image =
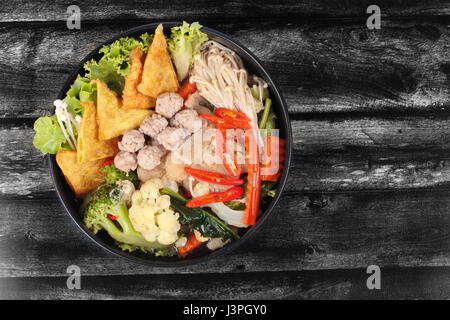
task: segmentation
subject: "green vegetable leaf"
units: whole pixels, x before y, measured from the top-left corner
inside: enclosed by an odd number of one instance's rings
[[[275,186],[278,183],[275,181],[263,181],[262,185],[261,186],[261,196],[262,198],[267,197],[274,197],[276,193],[277,189]]]
[[[225,205],[229,207],[229,208],[233,210],[240,211],[245,210],[246,206],[245,203],[238,201],[230,201],[228,202],[224,202]]]
[[[97,62],[95,60],[91,60],[86,63],[84,67],[86,71],[86,77],[90,79],[98,79],[106,83],[109,88],[114,91],[120,96],[123,90],[125,82],[125,78],[119,73],[114,65],[109,63],[104,60]]]
[[[189,25],[187,22],[183,22],[183,26],[173,27],[171,30],[171,36],[168,42],[168,49],[174,63],[179,81],[181,82],[187,75],[193,63],[194,57],[197,53],[201,44],[208,40],[208,36],[200,30],[202,26],[197,21]]]
[[[67,93],[66,97],[62,100],[68,105],[68,112],[74,116],[78,115],[82,116],[83,112],[83,108],[80,102],[92,102],[96,103],[96,84],[94,83],[90,84],[91,80],[89,78],[78,75],[76,79],[71,87]]]
[[[98,61],[107,65],[113,70],[121,76],[124,77],[129,74],[129,64],[130,60],[129,56],[131,51],[140,44],[144,52],[146,52],[153,39],[153,35],[148,35],[150,34],[146,33],[140,36],[140,41],[134,38],[127,37],[121,38],[112,43],[113,44],[103,46],[100,50],[99,53],[103,54],[103,57]]]
[[[38,149],[44,154],[50,153],[51,154],[56,154],[59,149],[70,149],[67,143],[67,141],[57,121],[56,115],[49,117],[41,117],[36,120],[34,124],[34,131],[36,132],[33,141],[34,146]]]
[[[165,188],[161,192],[170,196],[172,209],[180,214],[179,220],[182,225],[186,225],[200,232],[205,237],[218,238],[222,238],[223,240],[232,239],[234,240],[239,238],[237,234],[232,231],[224,222],[212,214],[200,208],[189,208],[185,206],[186,200],[169,189]]]

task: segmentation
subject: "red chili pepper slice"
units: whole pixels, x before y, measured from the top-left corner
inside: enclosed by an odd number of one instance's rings
[[[196,169],[189,167],[185,167],[185,170],[188,174],[197,179],[203,181],[210,183],[222,185],[242,185],[245,181],[241,179],[234,179],[227,177],[224,176],[218,173]]]
[[[104,161],[102,165],[103,168],[104,166],[114,164],[114,159],[108,159]]]
[[[186,243],[183,247],[180,247],[177,249],[180,256],[184,256],[186,253],[190,252],[203,243],[197,239],[195,235],[195,234],[192,233],[189,237]]]
[[[241,198],[244,192],[244,189],[240,187],[232,187],[227,190],[223,192],[212,192],[205,195],[194,198],[190,200],[186,203],[186,207],[192,208],[201,206],[212,203],[222,202],[226,202],[234,200]]]
[[[194,93],[197,89],[196,84],[195,82],[191,83],[190,80],[190,78],[189,78],[184,82],[183,86],[179,89],[178,93],[185,101],[189,96],[190,94]]]
[[[228,173],[233,177],[239,177],[241,173],[240,167],[237,162],[233,154],[227,151],[226,138],[226,129],[222,126],[219,125],[216,132],[216,143],[218,148],[218,152],[221,156],[222,162]]]
[[[248,182],[247,186],[246,203],[246,207],[244,213],[243,223],[247,225],[253,225],[256,223],[256,219],[259,208],[260,195],[261,189],[261,178],[259,154],[259,149],[252,133],[245,135],[246,160],[248,165],[248,174],[247,178]]]
[[[108,214],[109,219],[113,220],[117,220],[119,218],[117,216],[109,215]]]
[[[216,108],[214,112],[217,116],[221,117],[230,118],[242,121],[245,121],[249,123],[251,122],[250,118],[248,118],[246,114],[242,112],[237,111],[225,108]]]
[[[245,120],[242,120],[225,117],[218,117],[218,116],[201,113],[200,112],[200,116],[207,120],[223,127],[227,129],[242,129],[247,130],[251,129],[251,126],[249,122]]]

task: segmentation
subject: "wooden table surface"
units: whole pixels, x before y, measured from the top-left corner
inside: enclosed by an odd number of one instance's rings
[[[247,298],[251,299],[344,298],[450,298],[450,2],[438,0],[424,1],[379,0],[382,22],[380,31],[366,28],[366,8],[373,2],[364,0],[268,1],[142,1],[84,1],[78,3],[81,9],[81,30],[67,30],[66,23],[68,1],[40,1],[10,0],[0,5],[0,298]],[[85,237],[70,219],[59,202],[42,155],[32,147],[33,124],[37,116],[51,113],[52,103],[65,79],[82,58],[100,43],[127,29],[147,23],[174,20],[198,21],[202,24],[222,31],[245,45],[258,56],[280,88],[289,106],[294,138],[294,158],[285,193],[271,218],[253,239],[230,254],[203,264],[176,269],[152,268],[131,263],[108,254]],[[73,264],[81,267],[82,290],[66,289],[66,268]],[[368,290],[366,268],[373,264],[381,267],[381,290]]]

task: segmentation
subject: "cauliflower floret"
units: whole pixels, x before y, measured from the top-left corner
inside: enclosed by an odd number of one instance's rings
[[[157,241],[164,245],[169,245],[177,241],[180,228],[180,223],[178,222],[179,214],[174,212],[170,207],[170,197],[166,195],[161,195],[159,191],[163,186],[161,179],[151,179],[144,183],[139,190],[135,191],[131,197],[132,203],[129,213],[130,219],[135,229],[141,233],[147,241],[152,242]]]

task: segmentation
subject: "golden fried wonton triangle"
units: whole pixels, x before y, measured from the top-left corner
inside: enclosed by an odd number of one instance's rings
[[[100,140],[108,140],[122,135],[126,130],[133,129],[139,126],[146,117],[146,116],[155,113],[151,110],[139,109],[123,109],[121,101],[115,92],[109,89],[105,83],[100,80],[96,80],[97,84],[97,121],[99,129],[98,136]]]
[[[85,103],[87,102],[81,102],[84,109],[83,116],[78,137],[77,150],[77,155],[78,163],[82,164],[89,161],[107,158],[114,156],[118,153],[118,143],[119,139],[115,138],[107,140],[99,140],[98,135],[98,127],[96,119],[96,108],[93,102]]]
[[[143,52],[140,45],[138,46],[130,52],[130,73],[126,76],[124,89],[122,93],[123,103],[123,108],[128,109],[146,109],[154,107],[156,102],[155,98],[147,96],[137,91],[137,86],[141,80],[141,76],[143,67]]]
[[[141,82],[136,89],[143,94],[155,98],[162,93],[167,92],[175,92],[179,89],[179,85],[176,73],[173,66],[170,56],[167,49],[167,43],[163,31],[162,25],[160,24],[155,31],[154,39],[148,50],[147,56],[144,65]]]
[[[81,165],[77,160],[77,151],[59,150],[56,156],[56,160],[69,185],[77,197],[82,197],[102,183],[105,177],[105,173],[101,171],[104,160],[100,159],[100,160],[89,161]]]

